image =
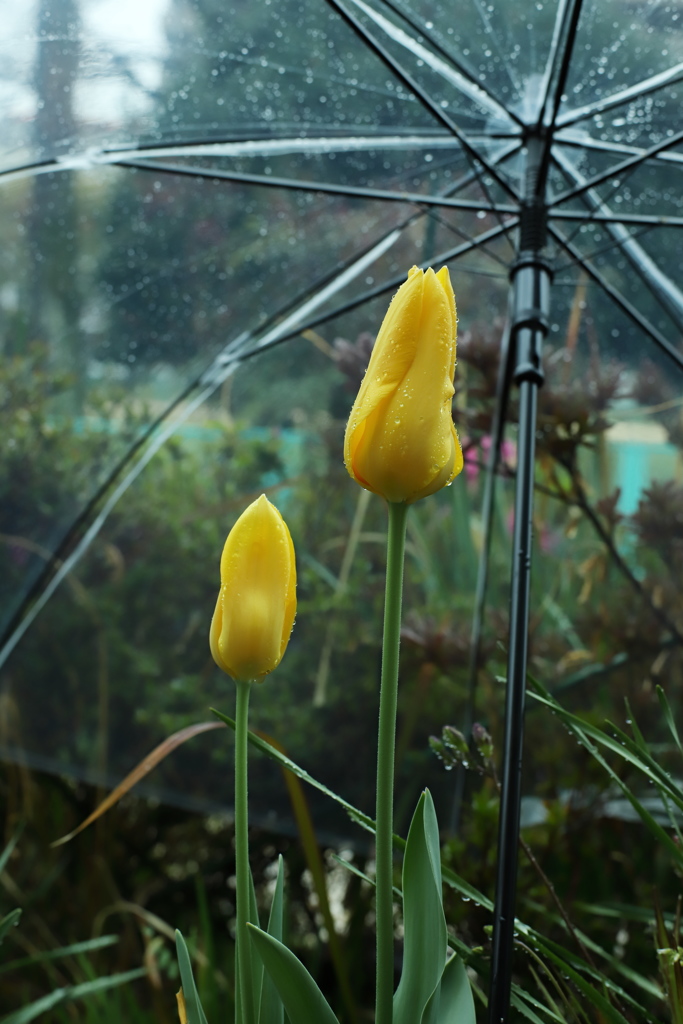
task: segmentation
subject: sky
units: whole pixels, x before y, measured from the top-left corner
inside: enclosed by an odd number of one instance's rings
[[[76,90],[74,105],[77,119],[115,124],[142,111],[146,105],[145,90],[158,85],[166,44],[164,20],[170,0],[81,0],[81,54],[86,73]],[[0,36],[0,119],[10,127],[6,146],[18,156],[22,147],[22,138],[30,138],[30,123],[35,115],[37,98],[32,82],[38,42],[37,28],[38,0],[0,0],[0,23],[4,27]],[[137,88],[110,57],[111,53],[124,57],[131,74],[144,88]]]

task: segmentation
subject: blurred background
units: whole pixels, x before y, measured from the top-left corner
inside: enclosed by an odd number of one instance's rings
[[[382,501],[359,490],[342,465],[343,429],[389,299],[412,265],[449,265],[460,327],[453,416],[466,454],[465,470],[450,488],[412,508],[409,519],[397,754],[396,830],[405,834],[419,792],[428,784],[435,797],[447,858],[458,873],[492,897],[497,815],[496,783],[460,768],[448,772],[428,743],[445,726],[485,725],[499,754],[506,654],[516,431],[514,394],[498,469],[483,631],[473,660],[472,621],[484,532],[482,504],[515,237],[515,207],[491,168],[515,191],[523,171],[523,124],[551,57],[557,3],[463,4],[429,3],[352,5],[366,32],[383,33],[389,63],[327,2],[218,0],[4,0],[0,88],[0,706],[0,802],[5,843],[23,831],[0,875],[0,910],[23,907],[23,919],[2,947],[3,957],[33,960],[2,977],[0,1009],[7,1014],[69,983],[144,966],[144,978],[85,1003],[65,1002],[46,1011],[45,1020],[175,1021],[173,927],[182,926],[195,949],[209,1020],[231,1004],[234,894],[232,735],[224,729],[197,736],[172,754],[109,814],[66,846],[50,848],[171,732],[234,710],[234,688],[212,663],[207,638],[224,538],[247,504],[264,491],[289,523],[297,553],[300,611],[282,666],[253,693],[251,722],[310,773],[365,812],[372,814],[386,523]],[[651,339],[664,336],[680,354],[680,145],[675,137],[682,45],[678,5],[587,1],[561,109],[567,116],[550,181],[555,195],[670,137],[663,156],[570,201],[549,246],[554,278],[545,385],[540,396],[530,670],[572,710],[624,723],[632,711],[668,763],[654,686],[661,681],[675,707],[680,690],[683,635],[683,428],[680,374]],[[539,862],[578,918],[615,956],[657,975],[654,942],[624,907],[652,906],[654,886],[672,903],[674,876],[607,778],[548,712],[532,706],[528,718],[523,826]],[[339,867],[335,852],[372,872],[370,838],[315,789],[289,789],[276,765],[256,753],[251,760],[252,851],[259,901],[267,904],[277,852],[288,859],[291,943],[316,972],[344,1022],[370,1018],[350,1007],[372,1005],[371,889]],[[542,879],[523,862],[520,914],[555,928]],[[486,947],[488,913],[453,899],[447,916],[464,942]],[[52,961],[35,958],[54,948],[105,934],[119,937],[111,948]],[[420,98],[419,90],[458,124],[485,161],[477,170],[467,147]],[[420,89],[410,90],[391,62],[405,62]],[[604,223],[609,202],[631,227]],[[659,84],[636,94],[629,85],[660,76]],[[604,96],[624,96],[604,114]]]

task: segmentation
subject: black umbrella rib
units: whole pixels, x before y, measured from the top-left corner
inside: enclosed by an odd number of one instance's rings
[[[601,255],[623,249],[623,240],[616,239],[612,239],[609,243],[584,253],[584,259],[588,260],[592,260]],[[573,266],[573,261],[562,264],[554,263],[553,268],[554,277],[552,282],[555,286],[566,283],[559,280],[559,275],[565,270]],[[648,225],[635,232],[630,233],[630,239],[634,241],[650,233],[653,228]],[[572,240],[573,236],[569,236],[568,242]]]
[[[518,207],[512,205],[486,204],[473,200],[463,200],[417,193],[375,189],[369,187],[338,185],[333,183],[310,181],[230,171],[186,165],[167,164],[162,162],[122,158],[114,162],[114,166],[121,166],[157,172],[259,185],[306,192],[318,192],[355,198],[374,199],[386,201],[450,207],[469,210],[485,210],[491,212],[513,214],[518,213]]]
[[[0,179],[21,179],[43,173],[64,172],[117,165],[124,159],[154,159],[168,151],[175,156],[178,150],[186,151],[189,156],[200,156],[213,154],[192,154],[192,150],[198,147],[211,146],[219,147],[237,142],[273,142],[292,141],[292,136],[272,136],[262,137],[246,135],[242,138],[202,140],[184,143],[174,142],[164,144],[109,148],[86,154],[80,153],[67,158],[52,158],[35,161],[0,169]],[[433,144],[453,139],[450,132],[435,137],[433,132],[424,132],[420,129],[408,132],[392,131],[392,135],[409,137],[423,135]],[[519,133],[499,131],[486,134],[486,142],[496,139],[515,139],[516,145],[505,154],[505,158],[519,148]],[[330,138],[340,140],[357,139],[358,136],[330,132]],[[374,140],[366,135],[369,149]],[[222,153],[217,155],[230,158],[231,154]],[[384,143],[387,135],[377,137]],[[306,137],[296,136],[297,143]],[[409,144],[414,148],[414,141]],[[473,181],[478,176],[474,174]]]
[[[608,232],[622,243],[621,250],[629,261],[638,275],[646,284],[661,306],[671,318],[679,330],[683,330],[683,295],[677,287],[669,282],[663,272],[652,265],[648,270],[648,263],[653,263],[647,255],[629,235],[624,225],[620,223],[618,213],[615,219],[604,222]],[[604,212],[604,204],[600,197],[584,191],[581,196],[581,201],[591,207],[590,212],[582,224],[589,224],[594,216]],[[580,175],[574,166],[564,156],[561,160],[556,153],[555,159],[564,177],[575,181]],[[568,240],[570,243],[580,229],[581,221]],[[612,212],[607,208],[608,216]]]
[[[555,134],[554,143],[558,145],[585,150],[592,150],[604,153],[615,153],[629,155],[635,155],[644,151],[640,148],[593,138],[584,133],[577,137],[564,136],[560,130]],[[655,158],[656,163],[668,163],[683,164],[683,153],[675,153],[661,152]]]
[[[548,214],[550,219],[572,222],[576,221],[583,225],[599,223],[657,227],[683,227],[683,217],[677,217],[665,215],[648,214],[609,213],[591,212],[587,214],[579,210],[559,210],[551,209]]]
[[[522,129],[523,123],[520,117],[507,106],[505,102],[498,98],[488,85],[480,82],[474,75],[471,70],[454,55],[448,51],[422,26],[418,24],[405,10],[392,0],[383,0],[384,5],[394,12],[401,18],[418,34],[423,36],[429,43],[431,48],[473,85],[504,111],[506,116],[512,120]],[[517,85],[513,80],[512,84],[517,89]]]
[[[581,184],[569,189],[553,198],[552,206],[565,202],[613,178],[636,169],[647,160],[683,141],[683,130],[639,153],[606,170]]]
[[[120,475],[163,423],[170,417],[175,410],[197,387],[198,381],[193,379],[148,426],[133,442],[123,457],[119,460],[65,531],[40,572],[35,579],[6,625],[0,637],[0,664],[4,659],[5,648],[8,642],[12,640],[26,613],[49,583],[54,574],[60,567],[97,506],[101,503]]]
[[[431,210],[427,212],[427,216],[431,217],[441,224],[444,229],[460,238],[467,240],[471,240],[471,236],[461,229],[452,224],[437,212]],[[509,261],[496,253],[487,250],[487,256],[491,259],[503,266],[505,279],[509,279]],[[500,279],[501,273],[493,275]]]
[[[536,130],[539,131],[542,125],[550,93],[550,87],[556,62],[557,53],[563,34],[563,27],[565,23],[568,0],[560,0],[557,11],[544,72],[544,79],[540,88],[541,100],[538,109],[538,116],[536,122]]]
[[[245,352],[240,352],[237,358],[240,362],[300,335],[305,330],[310,330],[350,312],[362,305],[395,290],[405,281],[405,273],[401,273],[368,290],[327,312],[316,316],[298,325],[290,331],[274,339],[265,345],[257,345]],[[433,257],[432,265],[446,264],[471,251],[485,247],[489,242],[516,228],[519,221],[519,217],[514,217],[509,222],[496,226],[460,245]],[[426,262],[417,265],[426,270]]]
[[[4,662],[22,635],[24,619],[31,609],[51,585],[63,562],[72,557],[85,536],[84,529],[95,510],[112,490],[136,455],[181,404],[186,399],[204,383],[211,368],[220,362],[221,367],[231,361],[240,362],[299,335],[304,330],[318,326],[376,297],[394,289],[405,280],[404,273],[323,315],[312,319],[267,344],[240,351],[233,359],[216,357],[210,366],[201,371],[155,419],[136,440],[128,451],[116,464],[65,532],[50,558],[6,626],[0,638],[0,664]],[[377,245],[375,241],[359,254],[355,253],[323,275],[265,321],[260,327],[261,332],[267,330],[331,281]],[[517,223],[517,217],[507,224],[496,227],[437,257],[434,262],[446,262],[475,249],[482,248],[505,231],[513,229]],[[468,175],[452,187],[464,187],[473,179]],[[399,230],[406,226],[420,214],[414,214],[399,226]]]
[[[219,353],[208,367],[203,368],[138,436],[127,451],[116,463],[66,530],[45,565],[0,635],[0,665],[5,661],[7,645],[15,646],[15,637],[27,612],[50,584],[56,572],[60,570],[62,563],[69,558],[84,534],[85,527],[95,511],[104,501],[141,449],[152,439],[154,435],[170,418],[178,407],[206,381],[207,375],[220,357]],[[338,263],[266,319],[259,327],[261,333],[273,327],[276,323],[314,295],[374,248],[380,239],[371,243],[363,250]],[[287,337],[294,337],[303,327],[290,333]],[[248,355],[254,355],[259,349],[249,351]],[[248,343],[249,335],[243,339],[243,344]],[[415,215],[400,226],[406,226]]]
[[[514,200],[519,199],[512,186],[500,175],[495,167],[475,149],[457,125],[425,91],[422,87],[402,66],[361,22],[337,0],[325,0],[343,18],[352,29],[397,77],[417,98],[428,111],[458,140],[474,167],[480,165],[493,180]],[[489,199],[488,190],[482,178],[478,176],[479,183]]]
[[[552,95],[549,87],[541,110],[537,127],[538,133],[544,125],[547,131],[543,139],[543,148],[536,183],[536,199],[545,199],[547,178],[550,166],[552,142],[560,104],[568,76],[583,0],[570,0],[567,17],[567,24],[563,44],[558,44],[558,52],[560,56],[560,66]],[[552,114],[547,118],[547,108],[550,101],[552,105]]]
[[[560,103],[567,77],[581,8],[582,0],[569,0],[560,12],[561,24],[555,34],[554,45],[549,56],[546,74],[545,92],[542,100],[535,129],[539,132],[543,125],[555,126]],[[552,73],[558,58],[563,41],[564,45],[560,58],[560,66],[555,84],[554,92],[551,96]],[[553,113],[547,118],[548,105],[552,101]]]
[[[327,137],[342,139],[349,136],[349,127],[340,123],[332,124],[317,123],[308,127],[300,123],[284,122],[279,123],[276,130],[272,128],[264,129],[262,123],[243,123],[236,127],[228,126],[229,137],[213,135],[163,141],[157,140],[103,147],[101,152],[107,154],[125,151],[133,153],[142,152],[160,147],[189,148],[196,146],[218,145],[236,142],[265,142],[287,140],[294,138],[299,141],[309,138],[319,138],[322,132]],[[434,130],[428,127],[392,125],[384,129],[382,125],[365,125],[368,130],[378,128],[397,136],[432,135]]]
[[[577,247],[567,240],[550,224],[548,229],[560,246],[571,255],[575,262],[582,267],[590,278],[596,282],[629,319],[648,335],[655,344],[674,362],[679,370],[683,371],[683,356],[654,325],[649,322],[605,277],[591,262],[586,259]]]
[[[31,172],[35,174],[42,173],[48,173],[59,166],[59,162],[54,157],[30,162],[26,164],[7,168],[0,170],[0,178],[15,175],[20,175],[26,172]]]
[[[557,128],[564,128],[591,117],[649,94],[683,79],[683,63],[675,66],[667,71],[655,75],[636,84],[595,102],[565,113],[557,119]]]

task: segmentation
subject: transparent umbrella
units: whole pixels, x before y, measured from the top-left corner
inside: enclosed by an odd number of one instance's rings
[[[1,530],[6,571],[0,584],[3,686],[12,693],[12,666],[47,607],[158,453],[231,386],[253,404],[279,402],[297,414],[296,383],[317,373],[327,331],[351,337],[374,323],[411,264],[448,264],[460,296],[461,324],[506,322],[489,471],[492,479],[511,383],[520,384],[516,507],[505,774],[498,887],[509,900],[500,914],[512,928],[516,844],[529,588],[536,393],[543,377],[541,344],[548,334],[564,337],[589,295],[592,328],[606,357],[620,357],[637,376],[645,353],[657,366],[683,370],[681,265],[683,132],[680,127],[683,34],[676,5],[600,0],[441,3],[391,0],[314,0],[224,4],[211,0],[161,0],[143,5],[85,0],[39,0],[9,7],[2,45],[0,200],[3,235],[0,329],[7,366],[15,365],[7,407],[46,398],[51,412],[41,428],[41,460],[31,481],[20,439],[8,477]],[[486,528],[493,507],[491,483],[485,496],[483,553],[476,593],[471,664],[475,670],[486,583]],[[77,457],[54,461],[50,437],[67,415]],[[264,384],[263,374],[288,374],[287,397]],[[262,362],[284,344],[292,360]],[[68,486],[50,489],[51,466]],[[93,434],[93,403],[98,404],[100,443]],[[53,758],[78,759],[67,743]],[[297,441],[291,440],[289,461],[297,463]]]

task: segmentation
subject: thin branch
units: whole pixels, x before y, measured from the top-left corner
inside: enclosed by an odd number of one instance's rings
[[[619,552],[608,530],[606,530],[598,515],[588,502],[586,492],[580,479],[571,466],[565,463],[563,467],[570,472],[575,495],[572,502],[582,511],[589,520],[607,549],[616,566],[661,625],[677,639],[679,643],[683,643],[683,635],[665,612],[655,604],[652,597],[636,577]]]

